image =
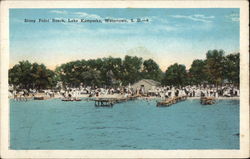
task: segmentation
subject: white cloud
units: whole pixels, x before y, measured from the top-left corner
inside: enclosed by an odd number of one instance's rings
[[[212,19],[216,17],[212,16],[206,16],[198,14],[192,16],[195,16],[193,17],[206,19]]]
[[[57,10],[54,10],[50,11],[51,13],[62,14],[67,14],[69,12],[65,11]]]
[[[147,24],[143,25],[139,28],[138,27],[134,27],[134,25],[129,25],[132,24],[139,24],[136,22],[131,22],[130,19],[123,18],[107,17],[102,17],[96,14],[91,14],[84,12],[68,12],[67,14],[70,16],[75,16],[74,20],[75,19],[79,20],[77,21],[82,21],[79,19],[83,18],[90,19],[98,19],[102,20],[103,23],[98,25],[109,24],[118,24],[114,26],[116,27],[108,28],[102,28],[98,27],[94,29],[92,28],[88,28],[82,23],[69,23],[67,22],[67,18],[63,17],[55,17],[54,19],[60,20],[63,19],[65,20],[65,23],[60,23],[64,25],[67,27],[67,32],[72,30],[81,33],[87,33],[95,35],[98,34],[131,34],[135,35],[149,33],[158,33],[176,31],[183,29],[182,26],[178,26],[177,24],[170,24],[165,17],[164,19],[158,17],[152,16],[144,17],[140,17],[140,19],[148,19],[148,21],[146,22],[140,22],[143,23],[148,23],[148,26]],[[121,25],[118,23],[107,23],[103,20],[106,19],[113,19],[117,20],[120,19],[124,19],[128,20],[128,22]],[[153,21],[156,22],[153,29],[152,30],[151,24]],[[59,10],[53,10],[54,13],[61,13],[62,11],[56,12]],[[161,23],[156,23],[159,22]]]
[[[186,19],[194,21],[198,21],[206,23],[208,23],[212,22],[211,18],[212,19],[215,17],[213,16],[206,16],[197,14],[195,15],[188,15],[190,16],[182,15],[172,15],[171,17],[175,18],[179,18]]]
[[[80,17],[94,19],[101,19],[101,16],[94,14],[90,14],[83,12],[75,12],[74,14],[81,16]]]
[[[130,21],[132,20],[128,18],[110,17],[102,17],[96,14],[89,14],[85,12],[74,12],[73,14],[77,15],[82,18],[91,19],[97,19],[104,20],[101,22],[108,24],[113,24],[115,23],[105,22],[104,18],[105,19],[120,20],[127,20],[127,23],[124,24],[136,24],[137,18],[131,18],[135,21],[134,22]],[[149,20],[147,21],[142,21],[142,23],[151,23],[153,20],[153,18],[157,19],[155,18],[157,17],[141,17],[138,19],[145,20]],[[118,21],[117,23],[119,23]]]
[[[232,13],[232,14],[225,16],[226,18],[234,22],[239,22],[240,18],[238,13]]]

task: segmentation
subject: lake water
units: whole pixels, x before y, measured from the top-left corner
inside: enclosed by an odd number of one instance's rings
[[[19,102],[10,99],[10,149],[46,149],[50,150],[55,149],[69,149],[84,150],[91,149],[114,150],[125,149],[129,150],[152,149],[162,149],[166,150],[181,149],[239,149],[239,100],[219,100],[213,105],[208,106],[200,105],[199,100],[189,100],[175,104],[169,107],[156,107],[156,101],[152,100],[148,102],[144,100],[138,100],[115,104],[113,108],[95,107],[93,101],[68,102],[64,102],[59,99],[50,99],[52,100]]]

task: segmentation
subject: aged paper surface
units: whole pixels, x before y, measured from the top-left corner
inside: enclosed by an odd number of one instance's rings
[[[1,72],[1,116],[1,158],[217,158],[221,157],[228,158],[242,158],[249,157],[249,45],[249,14],[248,1],[240,1],[135,1],[35,1],[1,1]],[[174,147],[153,148],[153,145],[146,147],[145,142],[142,142],[141,148],[128,148],[123,145],[124,149],[120,148],[108,149],[103,150],[99,148],[73,148],[62,148],[55,145],[50,147],[32,147],[32,142],[39,139],[35,137],[30,139],[30,143],[31,148],[27,149],[21,147],[24,145],[16,142],[22,146],[13,145],[9,142],[16,136],[11,136],[10,109],[10,104],[12,99],[9,99],[8,70],[22,60],[28,60],[34,62],[43,63],[52,70],[63,63],[84,58],[77,53],[81,49],[88,50],[84,52],[85,59],[91,59],[107,57],[109,56],[120,57],[120,54],[116,54],[117,50],[129,47],[135,43],[139,43],[137,48],[125,52],[132,56],[141,56],[145,59],[154,57],[161,69],[165,71],[169,65],[165,63],[172,64],[176,62],[191,67],[191,61],[201,56],[194,53],[179,52],[162,54],[158,55],[150,52],[156,50],[164,50],[165,45],[159,45],[159,43],[168,44],[172,43],[172,52],[179,47],[187,48],[187,52],[193,49],[200,47],[193,43],[205,40],[209,34],[205,33],[209,30],[216,29],[211,27],[211,23],[215,21],[221,10],[229,9],[229,14],[225,17],[239,24],[235,32],[240,31],[236,36],[237,41],[229,40],[219,35],[217,40],[211,39],[211,44],[203,43],[205,48],[199,51],[206,53],[207,49],[220,49],[219,44],[222,43],[225,50],[228,45],[227,53],[240,52],[240,70],[239,129],[239,133],[232,134],[232,138],[238,135],[239,139],[238,147],[228,148],[223,147],[221,148],[196,148],[192,147],[188,148],[181,145]],[[189,35],[184,32],[180,33],[190,38],[191,43],[186,43],[181,37],[178,42],[183,44],[183,46],[177,45],[174,38],[170,39],[166,42],[154,39],[162,39],[179,29],[185,26],[180,26],[177,20],[175,25],[169,25],[171,18],[182,21],[187,21],[186,26],[191,27],[189,31],[197,29],[203,29],[198,41],[192,41],[196,34],[195,30]],[[41,32],[43,25],[49,25],[47,32],[55,32],[54,36],[62,36],[66,32],[61,32],[60,27],[65,26],[69,28],[67,37],[73,39],[75,48],[70,48],[69,40],[57,43],[59,39],[48,38],[44,30]],[[108,31],[103,28],[89,28],[85,30],[80,27],[79,23],[89,24],[98,23],[103,17],[107,17],[105,23],[119,23]],[[162,26],[156,24],[157,28],[136,28],[136,30],[126,30],[126,27],[122,28],[123,25],[133,25],[133,23],[141,23],[149,26],[154,21],[161,21]],[[126,17],[120,9],[146,9],[151,9],[152,15],[157,12],[160,15],[148,17],[148,11],[137,12],[141,14],[136,16],[128,12],[131,17]],[[138,32],[142,34],[129,44],[116,37],[126,33],[130,37]],[[165,21],[158,18],[163,16],[161,10],[168,9],[178,10],[174,15],[172,11],[166,12],[170,18]],[[18,32],[24,28],[14,24],[25,23],[28,30],[30,29],[31,35],[25,35],[25,32]],[[25,43],[31,43],[37,38],[43,43],[34,46],[22,47]],[[81,32],[89,39],[85,41],[86,45],[79,42],[82,37],[72,36]],[[76,15],[85,18],[79,19],[73,17],[69,18],[65,18],[67,13],[72,12],[72,9]],[[91,39],[93,35],[98,37],[100,33],[99,41],[94,41],[95,45],[88,43]],[[115,14],[116,19],[103,14],[112,9],[118,9],[110,12]],[[203,13],[213,13],[213,14],[201,15],[196,9],[208,9]],[[105,39],[106,41],[100,42],[104,36],[110,36],[106,34],[115,34],[111,39]],[[152,36],[154,40],[146,42],[150,32],[155,31]],[[92,8],[96,10],[91,14],[87,15],[85,11]],[[64,56],[65,52],[73,50],[66,60]],[[42,28],[36,30],[32,30],[32,24]],[[108,54],[103,55],[99,53],[103,50],[107,49]],[[48,18],[43,13],[53,13],[54,15]],[[37,52],[34,56],[31,52],[37,49],[43,52]],[[24,116],[22,122],[32,122]],[[16,40],[14,34],[25,38]],[[197,26],[189,25],[190,21],[197,23]],[[33,17],[32,11],[41,16]],[[171,59],[172,55],[180,53],[177,57]],[[46,55],[46,44],[50,49]],[[161,60],[166,56],[170,61]],[[29,36],[37,37],[30,41]],[[78,25],[73,31],[70,27]],[[88,55],[87,51],[96,50]],[[140,47],[145,43],[149,45],[145,47]],[[26,19],[22,15],[30,15]],[[88,21],[87,17],[96,21]],[[104,128],[98,126],[97,131]],[[229,27],[236,24],[228,23]],[[19,134],[18,138],[26,137]],[[58,32],[52,29],[58,27]],[[55,43],[53,49],[49,46]],[[53,24],[60,23],[59,27]],[[200,140],[197,135],[196,142]],[[70,138],[69,143],[75,139]],[[189,63],[184,59],[190,59]],[[215,9],[214,12],[210,10],[211,8]],[[223,36],[227,37],[226,31]],[[105,9],[99,12],[98,9]],[[109,48],[114,49],[113,53]],[[23,10],[23,12],[18,12],[18,10]],[[42,13],[37,13],[38,9]],[[217,19],[218,24],[221,19]],[[114,44],[120,40],[120,43]],[[162,145],[168,145],[163,142]],[[165,31],[167,34],[162,35]],[[150,47],[150,51],[146,50]],[[18,19],[19,16],[23,18]],[[54,35],[50,33],[47,35]],[[34,57],[34,59],[28,57]]]

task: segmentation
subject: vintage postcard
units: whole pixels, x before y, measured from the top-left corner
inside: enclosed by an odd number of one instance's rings
[[[227,157],[225,158],[249,157],[249,62],[248,1],[240,1],[85,1],[1,1],[1,158],[202,158]]]

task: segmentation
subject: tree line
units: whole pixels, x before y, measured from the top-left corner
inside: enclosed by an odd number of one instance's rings
[[[226,81],[234,84],[235,85],[239,85],[239,53],[234,54],[230,54],[226,56],[224,50],[209,50],[206,54],[206,60],[199,59],[195,59],[192,63],[191,67],[188,71],[185,66],[180,64],[176,63],[168,67],[164,73],[162,71],[157,63],[152,59],[143,60],[141,57],[125,55],[124,59],[111,57],[86,60],[77,60],[66,63],[59,66],[53,71],[48,69],[43,64],[31,63],[28,61],[21,61],[10,69],[9,70],[9,84],[12,84],[21,88],[34,88],[38,89],[53,88],[56,86],[57,82],[61,81],[64,86],[77,87],[81,85],[90,86],[107,87],[122,86],[126,86],[142,79],[151,79],[159,82],[163,85],[183,86],[188,85],[196,85],[205,83],[219,85]]]

